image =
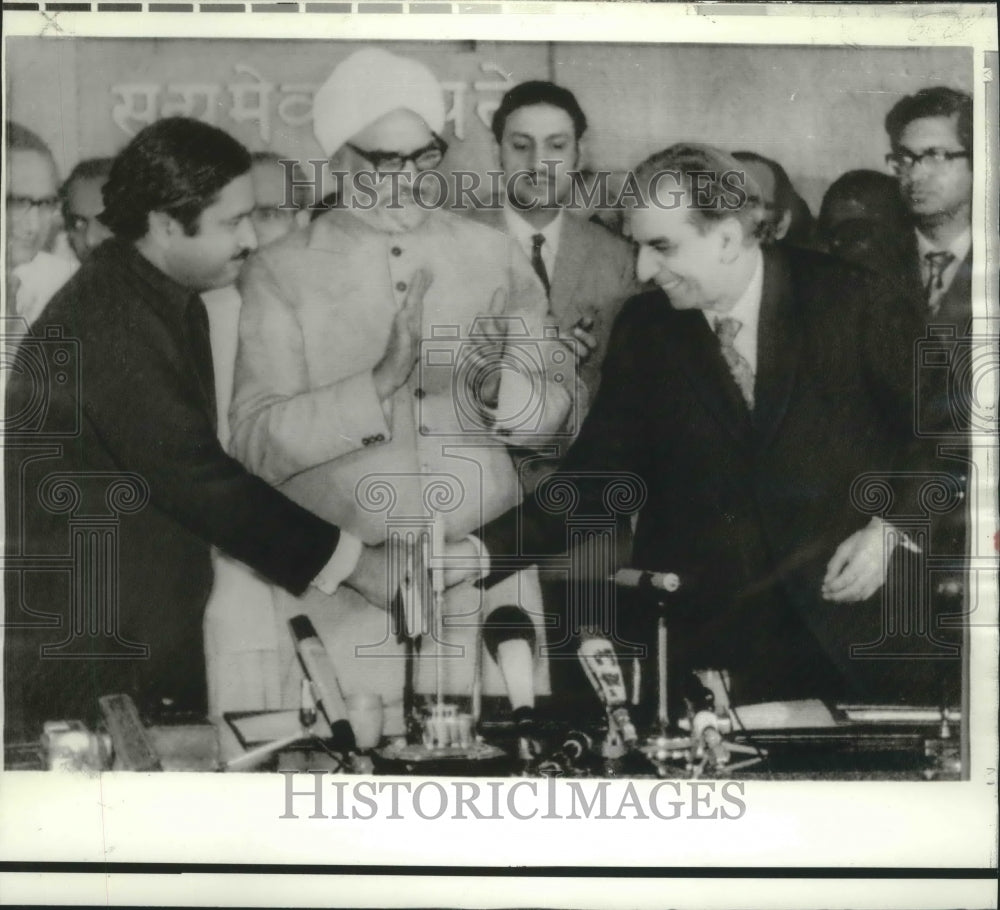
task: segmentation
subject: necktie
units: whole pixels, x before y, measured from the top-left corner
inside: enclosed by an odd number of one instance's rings
[[[720,343],[721,352],[738,387],[748,406],[752,409],[754,402],[754,375],[750,364],[745,357],[736,350],[734,342],[736,336],[742,327],[742,322],[730,317],[715,319],[715,331]]]
[[[534,269],[542,283],[547,296],[550,294],[550,285],[549,278],[546,267],[541,255],[541,248],[545,240],[544,235],[540,233],[532,235],[532,244],[531,263]]]
[[[925,298],[932,314],[937,312],[940,304],[940,297],[943,290],[943,274],[956,257],[949,251],[935,251],[926,253],[924,257],[926,264]]]

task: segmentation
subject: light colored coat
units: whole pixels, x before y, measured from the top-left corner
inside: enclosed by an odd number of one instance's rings
[[[599,387],[602,367],[613,323],[625,301],[642,289],[635,275],[635,256],[632,245],[609,230],[568,211],[563,212],[555,264],[550,280],[549,316],[547,321],[556,324],[562,337],[571,337],[573,328],[583,317],[593,320],[591,334],[597,339],[597,347],[578,369],[578,378],[585,388],[585,394],[576,396],[575,420],[581,424],[588,406],[595,398]],[[557,458],[543,461],[534,458],[520,465],[520,472],[527,491],[532,491],[542,476],[551,471],[558,462]],[[503,210],[500,206],[469,211],[467,218],[505,232],[507,228]],[[563,456],[571,440],[564,437],[556,442]]]
[[[386,540],[387,525],[404,531],[440,515],[449,540],[457,540],[519,502],[522,493],[507,445],[546,444],[567,422],[574,388],[564,380],[566,351],[557,340],[545,338],[546,298],[526,258],[517,246],[496,231],[444,212],[433,212],[415,232],[388,235],[350,213],[333,209],[307,227],[259,251],[246,266],[241,281],[243,302],[230,422],[234,455],[294,500],[372,545]],[[315,590],[298,599],[284,597],[286,611],[308,612],[332,655],[345,692],[376,691],[395,706],[402,690],[402,649],[391,630],[384,604],[371,604],[344,585],[331,600]],[[504,374],[496,429],[486,428],[469,403],[462,367],[476,317],[488,313],[497,288],[506,292],[505,315],[518,318],[525,334],[507,342],[520,382]],[[451,625],[444,638],[460,645],[466,660],[445,660],[448,691],[470,692],[480,609],[516,602],[541,616],[535,572],[526,572],[485,594],[468,584],[449,590],[446,609]],[[421,359],[407,383],[383,404],[377,397],[371,373],[385,351],[393,319],[418,268],[428,271],[434,279],[424,298],[424,342]],[[400,712],[388,712],[386,732],[402,733]],[[431,676],[425,661],[420,664],[417,689],[427,691]],[[520,427],[509,417],[520,409],[524,418]]]
[[[286,641],[288,636],[275,603],[275,588],[246,565],[213,548],[213,588],[206,607],[203,627],[206,663],[208,708],[210,716],[218,717],[228,711],[270,710],[297,706],[293,700],[286,704],[282,694],[282,681],[294,663],[294,655]],[[217,411],[218,435],[221,444],[228,452],[230,436],[228,414],[231,401],[241,299],[235,286],[205,292],[202,296],[208,314],[213,361]],[[233,748],[232,755],[239,754],[239,746],[223,736],[223,749]]]

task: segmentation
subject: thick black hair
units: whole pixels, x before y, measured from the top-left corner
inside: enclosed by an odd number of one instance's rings
[[[539,104],[546,104],[563,109],[573,120],[575,137],[578,141],[587,128],[587,119],[572,91],[548,81],[534,80],[521,83],[509,90],[503,97],[499,106],[493,115],[491,128],[497,143],[501,143],[507,119],[515,111],[523,107]]]
[[[220,129],[190,118],[173,117],[160,120],[141,130],[116,157],[103,190],[104,210],[99,219],[122,239],[133,241],[147,235],[149,213],[163,212],[176,219],[190,236],[197,233],[201,213],[216,200],[221,190],[233,180],[250,171],[251,155],[239,142]]]
[[[890,140],[891,145],[895,148],[904,129],[914,120],[935,116],[956,117],[957,136],[963,150],[971,152],[972,146],[973,98],[967,93],[944,86],[937,86],[919,90],[914,95],[906,96],[896,103],[885,118],[885,128]]]

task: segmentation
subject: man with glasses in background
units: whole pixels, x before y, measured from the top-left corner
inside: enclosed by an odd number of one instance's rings
[[[911,266],[913,279],[919,282],[921,300],[929,321],[951,323],[964,332],[971,317],[971,213],[973,178],[971,149],[972,133],[972,99],[968,94],[946,87],[936,87],[922,90],[899,101],[887,115],[885,123],[892,150],[885,158],[898,178],[902,197],[912,219],[914,228]]]
[[[232,451],[253,471],[320,516],[335,516],[368,545],[382,543],[392,521],[424,528],[435,510],[446,539],[460,540],[487,517],[494,517],[520,501],[521,491],[508,447],[544,443],[546,434],[563,425],[571,403],[572,371],[533,362],[547,307],[544,291],[515,240],[435,206],[446,178],[438,171],[448,147],[441,137],[446,112],[441,85],[425,65],[381,50],[363,49],[341,62],[315,95],[315,134],[339,181],[337,207],[251,257],[240,282],[243,299],[231,418]],[[472,694],[481,613],[503,619],[504,631],[484,630],[486,648],[499,664],[486,660],[484,691],[509,696],[511,707],[529,716],[538,687],[546,685],[544,667],[532,659],[535,626],[519,607],[541,613],[537,576],[529,570],[486,596],[468,582],[450,589],[445,602],[447,650],[440,664],[445,694]],[[330,652],[345,693],[378,692],[386,704],[385,733],[403,734],[404,648],[388,613],[395,591],[374,599],[343,585],[333,596],[278,597],[278,610],[309,615]],[[419,661],[415,690],[432,692],[434,663]],[[511,370],[489,355],[516,347],[524,370]],[[439,649],[426,633],[420,646],[423,657]],[[518,324],[527,332],[515,342],[505,334]],[[287,650],[279,664],[294,672],[294,659]],[[512,417],[519,412],[533,418],[525,424]]]
[[[77,266],[46,251],[58,226],[59,202],[57,168],[50,149],[35,133],[19,124],[8,121],[6,126],[7,142],[7,240],[5,262],[8,301],[13,301],[12,311],[32,325],[55,292],[74,274]]]
[[[969,433],[971,414],[972,243],[971,218],[973,180],[972,151],[973,114],[972,97],[964,92],[941,86],[926,88],[901,99],[888,113],[884,124],[892,147],[885,160],[898,178],[901,195],[914,229],[899,274],[925,328],[925,335],[917,344],[927,346],[915,381],[919,383],[915,428],[930,440],[929,467],[952,493],[947,505],[939,505],[932,517],[929,544],[924,555],[938,560],[939,568],[929,595],[934,619],[929,628],[932,636],[950,646],[952,659],[935,661],[942,698],[955,704],[959,689],[958,669],[959,624],[939,627],[941,617],[950,614],[954,620],[962,610],[966,547],[966,492],[970,477]],[[941,560],[949,561],[951,572],[942,571]],[[939,368],[929,368],[930,357]]]

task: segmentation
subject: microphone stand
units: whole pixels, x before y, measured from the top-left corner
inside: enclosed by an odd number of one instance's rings
[[[726,741],[713,711],[703,708],[694,712],[691,721],[691,733],[685,733],[671,723],[669,715],[668,686],[668,657],[667,594],[675,591],[681,586],[676,576],[642,572],[635,587],[647,593],[656,591],[657,631],[656,659],[657,663],[657,711],[656,728],[640,748],[656,766],[661,775],[667,775],[667,763],[683,761],[694,779],[699,777],[707,765],[733,770],[758,763],[766,757],[766,751]],[[729,762],[730,752],[751,753],[753,757],[733,764]],[[653,578],[671,579],[668,586],[650,583]],[[632,570],[615,579],[621,583]]]

